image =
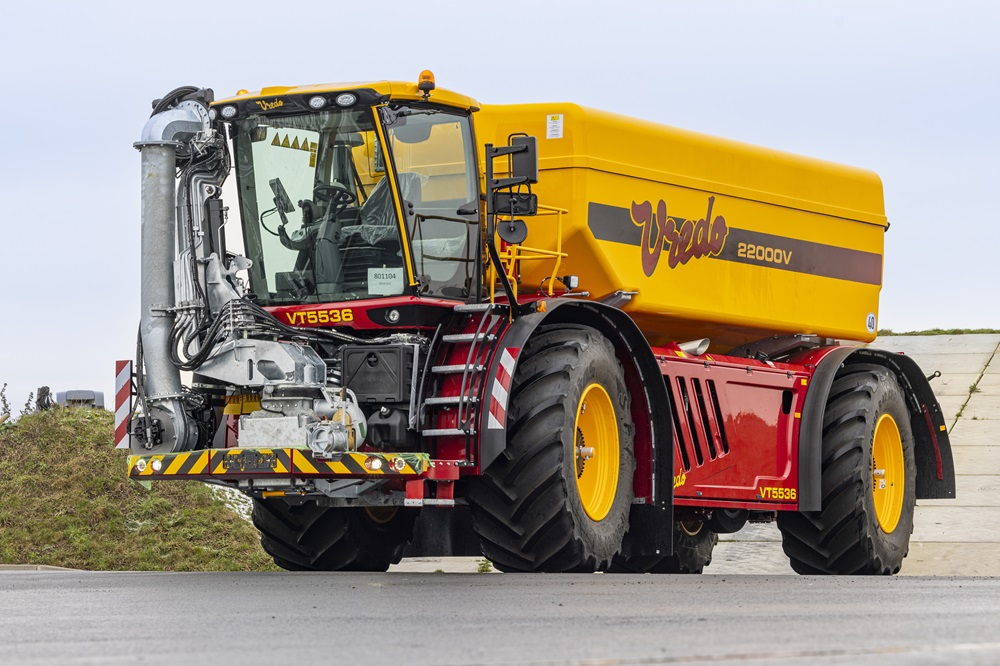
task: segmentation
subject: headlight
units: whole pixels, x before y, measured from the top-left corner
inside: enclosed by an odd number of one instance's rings
[[[352,93],[344,93],[337,96],[335,100],[336,104],[342,107],[352,106],[357,100],[356,96]]]

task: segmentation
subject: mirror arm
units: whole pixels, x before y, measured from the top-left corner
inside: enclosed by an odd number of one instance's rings
[[[486,198],[487,226],[486,241],[489,257],[499,277],[510,307],[511,317],[518,317],[535,311],[535,303],[520,305],[515,298],[513,289],[497,249],[495,240],[496,232],[496,212],[494,208],[494,201],[497,190],[528,183],[528,179],[523,177],[519,178],[493,179],[493,160],[497,157],[527,150],[526,146],[495,147],[491,144],[486,144],[485,148],[486,156],[486,182],[490,193]]]

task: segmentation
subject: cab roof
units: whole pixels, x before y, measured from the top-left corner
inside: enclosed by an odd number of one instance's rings
[[[259,99],[278,98],[289,96],[303,96],[345,92],[372,91],[378,96],[396,100],[417,101],[424,101],[424,94],[415,82],[383,81],[369,82],[339,83],[318,84],[298,86],[271,86],[252,92],[243,89],[230,97],[214,101],[211,106],[216,107],[228,104],[251,102]],[[466,110],[478,110],[481,106],[475,99],[444,89],[436,88],[431,91],[427,101]]]

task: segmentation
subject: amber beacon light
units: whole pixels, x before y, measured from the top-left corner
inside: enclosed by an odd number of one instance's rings
[[[419,74],[418,89],[424,93],[424,98],[429,97],[430,92],[434,90],[436,86],[433,73],[429,70],[424,70]]]

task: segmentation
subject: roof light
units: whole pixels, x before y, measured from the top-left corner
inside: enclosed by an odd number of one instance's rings
[[[222,107],[221,114],[224,119],[230,119],[234,118],[237,114],[237,107],[231,105]]]
[[[308,103],[311,108],[317,110],[323,108],[327,103],[327,99],[322,96],[315,96],[309,99]]]
[[[352,93],[342,93],[336,97],[335,101],[338,106],[345,107],[353,105],[357,101],[357,97]]]
[[[430,92],[434,90],[436,86],[433,73],[429,70],[424,70],[419,74],[418,85],[418,89],[424,93],[424,99],[428,97]]]

